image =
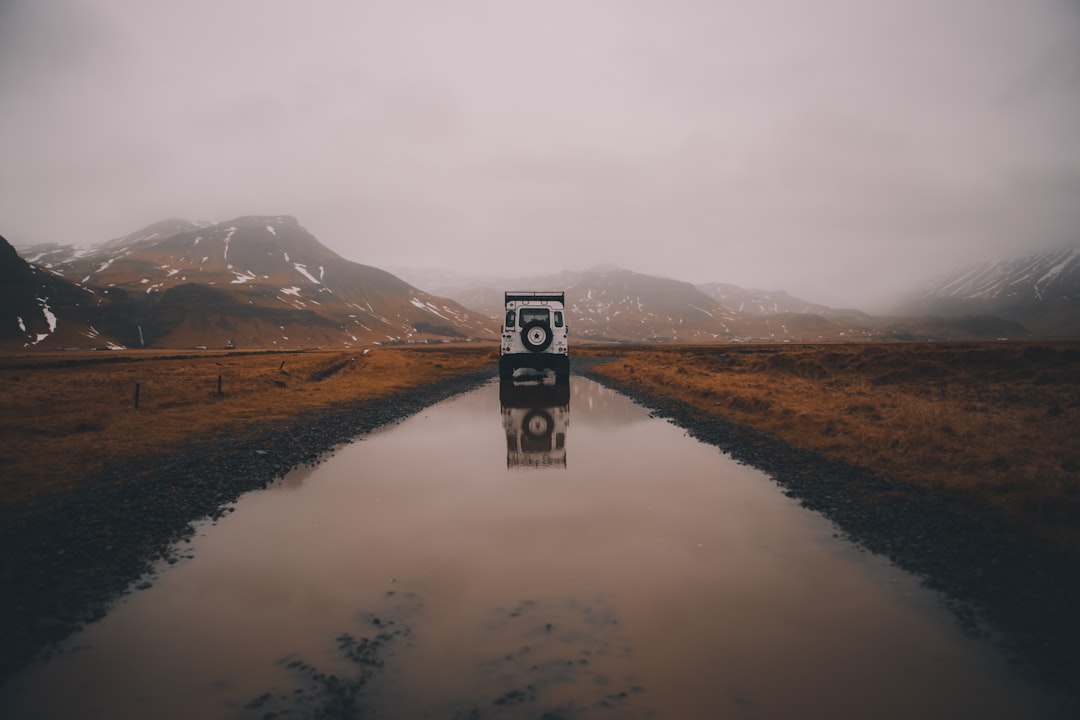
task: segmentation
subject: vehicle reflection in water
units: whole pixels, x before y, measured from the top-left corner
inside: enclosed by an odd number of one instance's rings
[[[500,404],[507,449],[507,469],[526,468],[542,469],[556,468],[565,469],[567,465],[566,438],[569,425],[570,381],[559,382],[548,380],[525,383],[504,382],[500,384]]]

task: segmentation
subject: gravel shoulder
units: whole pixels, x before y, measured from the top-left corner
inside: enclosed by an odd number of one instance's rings
[[[576,371],[620,392],[681,427],[701,441],[716,446],[740,462],[765,471],[792,499],[830,519],[848,539],[869,551],[885,556],[898,566],[920,577],[926,586],[941,593],[966,632],[988,635],[1004,648],[1019,670],[1064,696],[1067,703],[1080,705],[1080,597],[1080,562],[1041,539],[1006,525],[993,511],[968,504],[946,494],[902,484],[859,467],[837,462],[675,400],[650,393],[638,385],[615,382],[589,370],[596,360],[577,362]]]
[[[0,518],[0,667],[1,683],[84,625],[103,617],[117,598],[148,581],[155,562],[172,560],[169,547],[193,533],[193,522],[229,512],[227,505],[249,491],[261,488],[298,466],[315,463],[326,453],[377,428],[400,421],[424,408],[493,379],[494,369],[466,374],[372,401],[334,405],[261,426],[257,434],[227,434],[183,446],[165,455],[145,458],[108,470],[72,493]]]

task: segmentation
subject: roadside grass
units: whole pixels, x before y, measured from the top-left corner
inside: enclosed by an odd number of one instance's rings
[[[1080,554],[1080,343],[1029,343],[861,344],[683,346],[586,349],[578,353],[611,359],[594,369],[602,375],[623,382],[631,382],[802,447],[906,483],[949,493],[997,509],[1004,517]]]
[[[404,389],[495,365],[497,351],[488,346],[418,347],[402,348],[375,347],[364,350],[321,350],[288,352],[142,351],[0,354],[0,512],[57,493],[75,489],[108,466],[122,464],[125,460],[169,451],[191,441],[222,433],[256,433],[265,421],[292,416],[310,409],[389,396]],[[138,408],[134,403],[138,385]]]
[[[802,447],[912,485],[947,492],[997,509],[1007,518],[1080,554],[1080,343],[1009,343],[933,344],[785,344],[691,346],[574,347],[573,354],[607,360],[596,371],[620,382],[633,383]],[[81,486],[108,466],[170,450],[215,434],[256,434],[263,422],[318,408],[385,397],[409,387],[496,365],[497,350],[490,346],[453,346],[264,352],[187,351],[7,354],[0,359],[0,512]],[[134,404],[135,385],[139,385],[139,407]]]

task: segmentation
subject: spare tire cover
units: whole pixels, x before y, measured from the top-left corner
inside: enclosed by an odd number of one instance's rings
[[[540,352],[548,348],[552,342],[553,336],[552,330],[547,324],[540,321],[531,321],[522,328],[520,335],[523,345],[529,350],[533,352]]]

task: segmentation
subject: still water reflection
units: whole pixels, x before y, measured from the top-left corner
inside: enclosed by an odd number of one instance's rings
[[[507,468],[565,468],[567,463],[566,441],[570,417],[570,387],[568,382],[552,381],[521,383],[505,382],[500,385],[500,403],[507,444]]]
[[[830,524],[790,502],[769,480],[595,383],[574,377],[566,402],[531,405],[490,384],[343,448],[316,469],[297,470],[271,489],[246,495],[226,519],[203,526],[190,545],[193,558],[163,570],[151,588],[132,595],[103,620],[72,639],[68,650],[17,678],[0,693],[0,717],[243,718],[323,716],[393,718],[788,718],[1036,717],[1047,712],[1041,697],[1014,679],[993,649],[962,635],[936,598],[907,575],[835,538]],[[569,406],[574,407],[573,457],[566,459]],[[527,444],[529,433],[549,439],[540,451]],[[525,418],[534,408],[547,408],[548,419]],[[545,462],[553,471],[519,471]]]

